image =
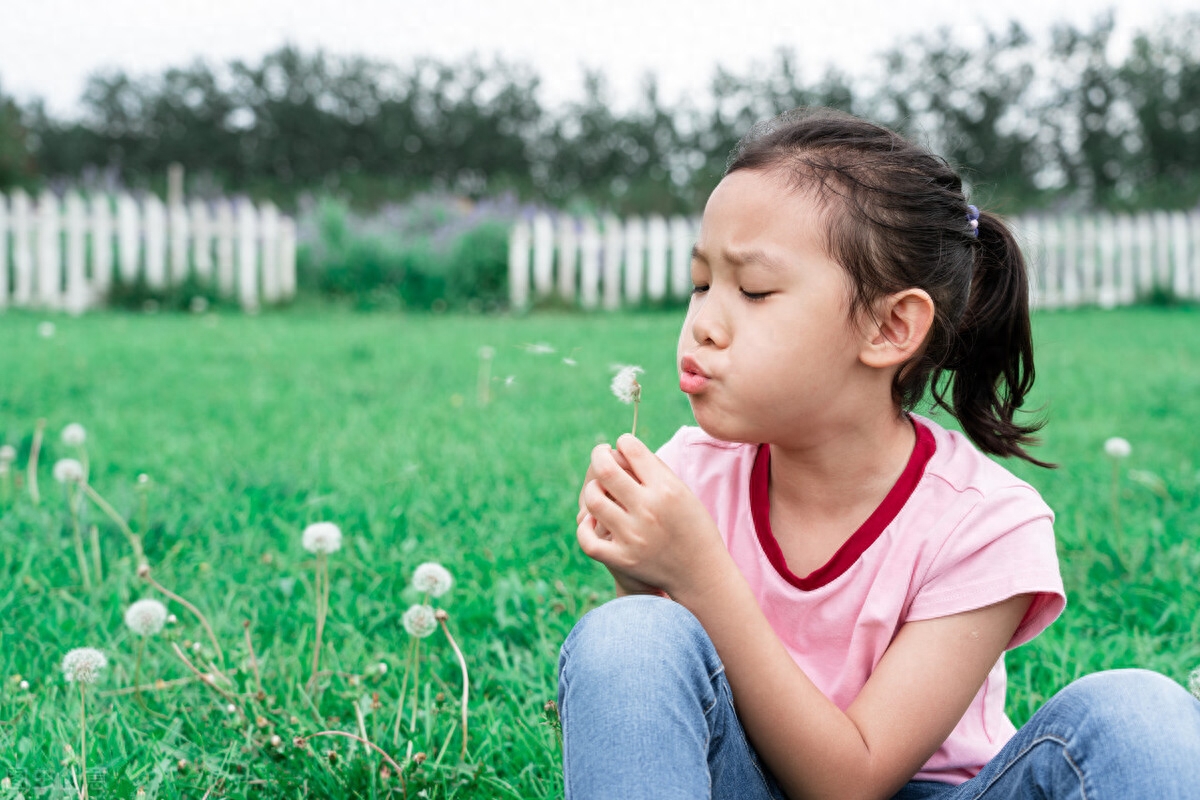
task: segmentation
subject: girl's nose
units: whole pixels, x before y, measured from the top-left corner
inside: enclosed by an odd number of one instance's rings
[[[691,329],[692,335],[697,344],[724,347],[727,343],[728,336],[721,319],[720,306],[711,289],[705,295],[697,300],[691,316]]]

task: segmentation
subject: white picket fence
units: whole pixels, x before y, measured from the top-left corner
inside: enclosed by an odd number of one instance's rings
[[[690,255],[698,231],[699,219],[679,217],[618,218],[610,216],[600,220],[539,214],[514,226],[509,240],[509,283],[512,308],[523,309],[535,302],[553,299],[587,309],[608,309],[685,298],[691,290]],[[1030,267],[1031,304],[1037,308],[1067,308],[1091,305],[1110,307],[1133,304],[1156,289],[1165,290],[1182,299],[1200,300],[1200,212],[1154,212],[1134,215],[1026,215],[1011,220]]]
[[[133,283],[142,278],[150,289],[166,289],[192,276],[215,287],[222,296],[235,298],[246,311],[293,298],[296,290],[296,224],[268,202],[256,207],[247,200],[166,204],[156,196],[146,195],[139,201],[129,194],[97,194],[88,199],[73,191],[60,198],[47,190],[34,200],[19,188],[7,197],[0,193],[0,310],[9,306],[78,312],[100,305],[114,282]]]

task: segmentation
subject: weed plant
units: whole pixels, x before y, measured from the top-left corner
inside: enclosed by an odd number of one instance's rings
[[[630,410],[609,393],[613,364],[641,364],[639,436],[655,447],[692,419],[674,373],[678,313],[501,317],[345,313],[298,308],[287,312],[130,315],[111,312],[57,320],[53,336],[38,335],[39,315],[13,312],[0,316],[0,445],[10,444],[23,468],[38,419],[48,420],[40,460],[42,497],[36,506],[22,484],[0,498],[0,778],[29,798],[46,788],[74,794],[81,736],[80,695],[61,677],[61,657],[75,646],[103,649],[109,666],[86,694],[87,781],[93,797],[332,797],[553,798],[562,796],[559,743],[553,710],[557,648],[578,617],[611,596],[611,580],[574,545],[575,500],[591,446],[629,430]],[[1033,401],[1050,419],[1039,455],[1062,466],[1054,473],[1014,462],[1055,508],[1061,561],[1070,601],[1062,618],[1039,638],[1009,655],[1010,712],[1018,725],[1065,682],[1094,670],[1127,666],[1152,667],[1183,683],[1200,661],[1200,462],[1200,346],[1195,309],[1131,309],[1045,314],[1035,320],[1039,377]],[[219,660],[196,617],[140,580],[124,533],[91,503],[79,523],[98,526],[105,571],[85,590],[73,546],[73,521],[50,468],[73,452],[54,434],[71,421],[87,426],[88,479],[139,534],[155,578],[205,612],[221,645],[232,703],[194,676],[175,650],[201,665]],[[409,582],[416,566],[439,561],[453,573],[453,589],[438,598],[470,670],[470,736],[462,758],[460,662],[440,630],[421,642],[416,694],[407,668],[414,648],[401,620],[407,608],[428,601]],[[319,520],[337,523],[345,540],[326,562],[328,600],[318,693],[306,691],[313,664],[316,559],[301,544],[302,530]],[[130,604],[149,595],[165,601],[178,620],[144,641],[121,621]],[[1132,443],[1120,472],[1121,531],[1112,528],[1112,464],[1102,446],[1114,434]]]

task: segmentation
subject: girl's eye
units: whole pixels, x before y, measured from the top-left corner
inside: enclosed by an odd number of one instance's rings
[[[746,299],[752,301],[761,301],[773,293],[771,292],[752,292],[742,289],[741,292]]]
[[[692,294],[700,294],[705,292],[708,290],[709,286],[705,284],[695,284],[692,290]]]

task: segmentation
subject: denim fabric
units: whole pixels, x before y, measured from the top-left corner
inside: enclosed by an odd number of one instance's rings
[[[715,649],[699,622],[682,606],[659,597],[637,596],[614,600],[583,617],[564,643],[559,662],[559,704],[564,736],[564,781],[568,800],[655,798],[659,800],[713,798],[724,800],[783,800],[783,792],[748,743],[734,709],[730,689]],[[1119,670],[1082,677],[1049,700],[976,777],[958,786],[926,781],[911,781],[893,800],[998,800],[1040,798],[1059,800],[1192,800],[1200,797],[1200,703],[1169,678],[1145,670]]]

